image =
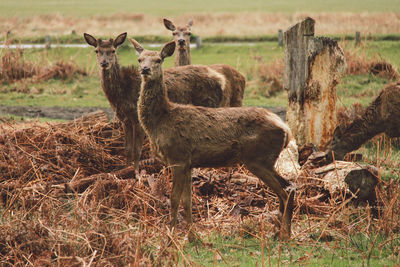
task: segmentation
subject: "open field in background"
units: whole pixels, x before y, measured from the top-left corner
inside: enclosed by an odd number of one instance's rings
[[[107,15],[118,12],[122,10],[132,13],[141,13],[161,15],[175,15],[185,13],[200,12],[205,13],[255,11],[292,13],[297,12],[353,12],[357,13],[370,12],[400,12],[399,0],[383,0],[379,1],[371,0],[331,0],[327,1],[321,0],[305,0],[301,1],[293,0],[269,1],[259,0],[253,0],[244,2],[240,0],[220,0],[216,1],[212,0],[194,1],[181,0],[167,1],[159,0],[147,1],[133,0],[129,1],[119,0],[110,1],[106,0],[71,0],[67,1],[41,0],[20,0],[16,1],[10,0],[3,0],[0,4],[0,16],[23,16],[54,13],[82,16],[87,15]]]
[[[86,76],[76,75],[72,78],[64,79],[54,79],[34,81],[29,79],[3,84],[0,89],[0,102],[4,105],[65,106],[99,106],[108,107],[109,105],[102,92],[98,78],[98,68],[96,64],[95,54],[92,48],[53,48],[48,50],[44,49],[35,49],[23,50],[21,59],[42,66],[52,65],[58,62],[72,63],[88,74]],[[246,76],[247,84],[244,101],[245,105],[283,107],[287,105],[287,93],[282,90],[283,60],[284,49],[278,46],[276,42],[263,42],[250,45],[206,44],[200,49],[192,49],[192,62],[198,64],[214,64],[223,62],[236,68]],[[367,69],[362,73],[355,75],[347,74],[338,86],[339,104],[349,106],[357,101],[366,106],[390,80],[369,74]],[[393,65],[398,70],[400,66],[400,42],[382,41],[378,42],[370,41],[364,42],[362,46],[356,48],[353,42],[345,41],[340,44],[349,54],[353,55],[351,60],[355,64],[364,64],[368,61],[379,61],[384,60]],[[130,46],[117,49],[121,65],[137,65],[137,55]],[[173,58],[168,58],[164,64],[166,68],[173,66]],[[0,56],[4,55],[7,50],[1,50]],[[269,92],[276,89],[276,92]]]
[[[327,13],[299,12],[291,13],[251,12],[245,11],[238,13],[194,13],[170,16],[166,15],[152,15],[148,13],[128,13],[125,9],[124,13],[109,13],[104,15],[94,14],[90,16],[51,14],[36,16],[18,16],[12,17],[0,16],[0,28],[1,38],[5,38],[5,33],[11,30],[10,38],[17,38],[35,37],[48,35],[60,38],[74,31],[81,37],[84,31],[103,36],[115,35],[126,31],[131,36],[169,36],[170,32],[162,25],[162,19],[166,16],[179,24],[186,24],[191,17],[194,21],[193,33],[204,38],[211,37],[225,37],[234,36],[243,38],[270,35],[276,35],[279,29],[285,30],[292,25],[308,16],[316,20],[315,34],[343,35],[348,34],[354,35],[355,31],[359,31],[365,36],[376,34],[393,34],[400,33],[400,13],[391,12],[377,13],[373,12],[359,13],[340,12],[336,13]]]

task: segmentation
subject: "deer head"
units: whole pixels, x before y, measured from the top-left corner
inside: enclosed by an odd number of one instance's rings
[[[190,45],[191,28],[193,25],[193,21],[191,18],[188,22],[186,26],[180,26],[176,27],[170,20],[164,18],[163,22],[164,22],[165,27],[172,32],[177,47],[182,50],[185,50],[186,46]]]
[[[105,69],[106,70],[112,68],[117,62],[117,58],[115,52],[118,46],[119,46],[126,40],[127,32],[120,34],[114,41],[111,37],[107,42],[99,38],[97,39],[90,34],[84,33],[84,37],[87,43],[95,48],[95,52],[97,55],[97,61],[101,69]]]
[[[173,55],[175,48],[175,41],[172,41],[164,45],[164,46],[160,52],[154,51],[145,50],[140,43],[133,39],[129,39],[133,45],[139,56],[138,60],[141,74],[146,80],[151,79],[155,79],[159,78],[162,74],[162,63],[166,57]]]

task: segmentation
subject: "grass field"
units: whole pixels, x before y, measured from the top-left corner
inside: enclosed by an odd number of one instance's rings
[[[2,104],[9,105],[57,106],[99,106],[108,107],[108,103],[100,87],[98,76],[98,69],[95,59],[95,54],[92,48],[56,48],[48,50],[26,50],[23,54],[25,59],[29,61],[37,61],[44,65],[53,64],[58,61],[74,62],[88,73],[88,76],[81,76],[74,79],[61,80],[57,79],[35,83],[24,81],[2,85],[0,91],[0,99]],[[275,68],[274,64],[283,60],[284,49],[280,47],[274,42],[265,42],[251,45],[205,44],[203,48],[192,50],[192,61],[197,64],[209,64],[224,63],[235,67],[245,75],[248,83],[244,101],[245,105],[266,106],[287,106],[287,92],[282,91],[271,97],[267,97],[259,92],[264,90],[259,81],[259,69],[261,65],[267,68]],[[346,75],[338,86],[339,104],[349,106],[357,101],[366,106],[389,81],[369,74],[360,75]],[[400,67],[400,42],[383,41],[379,42],[367,41],[362,48],[355,48],[353,42],[345,42],[341,44],[345,49],[357,54],[363,58],[384,59],[396,67]],[[120,64],[124,66],[132,64],[136,65],[137,56],[132,48],[123,48],[118,50]],[[164,66],[167,68],[173,66],[173,58],[167,58]],[[29,95],[25,92],[34,92]],[[277,68],[283,68],[282,64]],[[278,77],[281,81],[283,77]]]

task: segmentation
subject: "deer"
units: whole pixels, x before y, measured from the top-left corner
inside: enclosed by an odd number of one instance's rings
[[[111,39],[107,40],[97,39],[88,33],[84,33],[84,37],[87,43],[95,48],[97,61],[100,71],[101,86],[108,100],[118,119],[122,122],[125,138],[126,164],[129,165],[134,161],[135,174],[139,174],[139,162],[141,155],[142,148],[145,137],[145,133],[140,124],[138,119],[137,108],[137,102],[139,97],[141,81],[141,76],[137,67],[133,66],[123,67],[119,65],[116,51],[119,46],[124,43],[128,33],[124,32],[117,36],[115,40]],[[235,69],[227,65],[221,64],[206,66],[201,65],[180,67],[173,68],[166,70],[165,75],[168,79],[166,83],[169,97],[172,101],[185,104],[190,104],[202,106],[213,107],[236,105],[241,105],[245,86],[245,78]]]
[[[288,144],[292,136],[289,127],[275,114],[263,108],[249,107],[233,107],[211,108],[173,103],[168,98],[166,83],[168,79],[162,69],[163,60],[174,53],[176,44],[174,41],[165,44],[160,52],[145,50],[142,45],[133,39],[129,39],[139,55],[138,59],[142,82],[138,104],[138,114],[140,123],[148,136],[153,153],[171,169],[173,175],[172,188],[170,196],[171,204],[171,216],[170,227],[174,228],[177,224],[177,213],[181,199],[185,214],[184,216],[189,230],[189,239],[195,238],[191,228],[193,222],[192,217],[192,181],[191,172],[192,168],[213,167],[230,167],[236,164],[244,163],[249,170],[258,177],[275,192],[279,200],[279,209],[282,214],[279,235],[282,239],[290,238],[294,191],[290,188],[290,183],[278,174],[274,169],[274,165],[280,153]]]
[[[185,26],[175,26],[173,22],[165,18],[164,17],[163,22],[165,26],[168,30],[172,31],[173,36],[176,43],[175,62],[175,66],[180,66],[191,65],[190,46],[191,28],[193,25],[193,21],[191,18]]]
[[[370,139],[379,134],[385,132],[390,138],[400,137],[400,82],[393,83],[385,87],[374,101],[369,105],[361,116],[344,128],[341,124],[335,128],[332,139],[327,145],[325,152],[328,163],[333,161],[333,157],[336,160],[343,160],[346,154],[359,148]]]

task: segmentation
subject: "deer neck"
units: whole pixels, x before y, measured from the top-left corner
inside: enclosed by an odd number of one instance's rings
[[[121,100],[122,92],[122,84],[121,80],[120,67],[118,63],[116,63],[109,69],[101,69],[100,74],[101,78],[101,82],[102,88],[107,98],[114,109],[116,108],[117,103]]]
[[[191,64],[190,49],[190,44],[186,44],[185,48],[183,49],[181,49],[177,46],[175,50],[175,66],[182,66],[189,65]]]
[[[376,135],[380,133],[385,131],[384,123],[379,113],[379,107],[376,107],[376,102],[380,102],[376,100],[371,106],[367,108],[362,117],[356,119],[345,129],[343,134],[340,140],[337,144],[333,145],[333,150],[341,152],[343,155],[343,158],[346,153],[353,151],[357,149],[367,141]]]
[[[170,108],[170,102],[169,104],[162,73],[159,78],[155,79],[144,79],[142,76],[142,81],[139,99],[138,102],[138,110],[139,120],[141,124],[149,136],[153,132],[164,116],[169,112]]]

